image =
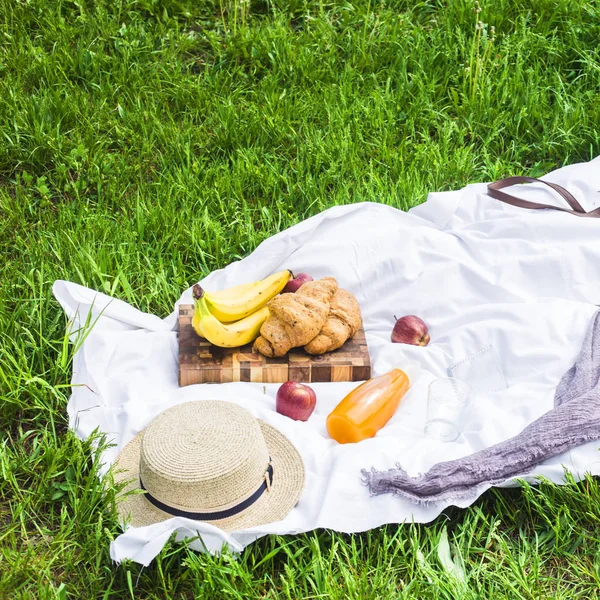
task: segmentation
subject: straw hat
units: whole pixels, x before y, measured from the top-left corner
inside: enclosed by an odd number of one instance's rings
[[[209,522],[227,531],[243,529],[283,519],[298,501],[304,482],[304,465],[298,452],[289,440],[274,428],[256,419],[245,409],[235,404],[223,401],[197,401],[178,405],[168,409],[158,416],[121,451],[116,461],[115,478],[116,483],[128,481],[119,498],[118,511],[123,520],[135,526],[144,526],[178,516]],[[146,492],[129,493],[141,489]]]

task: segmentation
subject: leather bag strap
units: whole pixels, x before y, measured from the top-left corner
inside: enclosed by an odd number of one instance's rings
[[[495,182],[488,184],[488,193],[491,197],[511,205],[522,208],[535,209],[552,209],[570,213],[576,216],[583,217],[600,218],[600,207],[588,212],[586,212],[574,196],[563,187],[558,184],[538,179],[524,176],[515,176],[499,180]],[[560,195],[568,204],[570,208],[561,207],[524,200],[502,191],[503,188],[524,183],[541,183],[550,187]]]

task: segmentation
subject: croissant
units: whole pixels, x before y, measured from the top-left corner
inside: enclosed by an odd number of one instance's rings
[[[309,354],[318,355],[338,349],[345,343],[347,339],[352,338],[358,331],[362,322],[359,304],[354,295],[344,289],[338,288],[331,302],[329,314],[321,330],[304,348]]]
[[[337,281],[332,277],[326,277],[319,280],[307,282],[295,293],[282,294],[272,299],[268,304],[270,315],[263,324],[260,331],[260,336],[254,341],[254,350],[268,357],[282,357],[292,348],[306,345],[320,332],[329,314],[331,300],[338,288]]]

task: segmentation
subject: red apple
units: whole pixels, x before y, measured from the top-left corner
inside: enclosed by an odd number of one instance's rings
[[[295,420],[306,421],[312,413],[316,404],[316,395],[313,389],[306,385],[296,382],[288,381],[280,386],[277,392],[276,399],[276,411],[279,413]]]
[[[305,283],[309,281],[313,281],[313,278],[309,275],[305,273],[299,273],[288,281],[286,285],[282,291],[282,293],[294,293]]]
[[[413,315],[409,315],[396,320],[391,337],[391,341],[395,343],[401,343],[421,346],[425,346],[429,343],[430,339],[427,326],[422,319]]]

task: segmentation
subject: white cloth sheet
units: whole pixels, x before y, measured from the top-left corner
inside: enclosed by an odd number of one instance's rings
[[[441,461],[466,455],[513,436],[553,406],[555,386],[577,357],[586,329],[600,302],[600,220],[580,218],[559,211],[519,209],[499,202],[485,195],[485,184],[474,184],[457,191],[430,194],[426,202],[406,213],[382,204],[364,203],[332,208],[266,240],[249,256],[207,276],[201,285],[215,290],[258,279],[283,268],[307,272],[316,278],[331,275],[359,298],[375,376],[396,367],[419,364],[419,370],[411,369],[412,385],[392,420],[375,438],[357,444],[339,445],[326,435],[325,417],[356,383],[313,383],[318,399],[316,410],[307,423],[293,421],[274,412],[277,384],[240,383],[178,387],[176,311],[163,320],[95,291],[64,281],[56,281],[53,292],[76,328],[91,318],[94,325],[76,354],[73,369],[73,392],[68,405],[70,424],[83,439],[98,427],[117,445],[104,454],[106,470],[120,449],[161,411],[177,403],[201,399],[224,399],[237,402],[287,435],[303,456],[307,481],[298,505],[283,521],[228,534],[215,527],[180,518],[143,528],[130,528],[111,544],[111,555],[116,562],[129,558],[147,566],[174,531],[179,538],[203,536],[192,545],[217,553],[224,543],[237,551],[265,534],[290,534],[323,527],[343,532],[360,532],[386,523],[429,522],[444,510],[446,502],[420,506],[392,495],[372,497],[361,481],[361,468],[389,469],[398,462],[414,476]],[[480,394],[465,417],[461,438],[451,444],[424,437],[428,384],[433,378],[446,376],[450,365],[491,346],[508,387]],[[550,173],[547,179],[567,187],[589,211],[600,205],[600,156],[590,162],[572,165]],[[600,474],[599,443],[591,443],[541,464],[533,473],[563,483],[565,467],[579,478],[586,472]],[[394,315],[417,314],[429,324],[432,341],[426,348],[390,343]],[[513,190],[525,199],[560,203],[550,190],[538,185]],[[190,289],[177,302],[191,302]]]

